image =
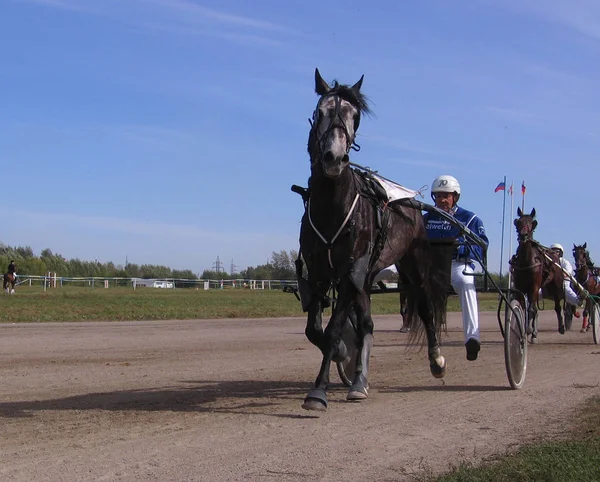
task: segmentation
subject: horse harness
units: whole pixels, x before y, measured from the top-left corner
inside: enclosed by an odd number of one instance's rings
[[[509,265],[516,271],[520,271],[531,270],[542,266],[542,286],[548,282],[551,274],[552,274],[552,264],[557,264],[548,253],[551,250],[533,239],[524,242],[530,242],[534,248],[536,248],[542,254],[542,258],[538,254],[534,255],[534,262],[526,266],[522,266],[515,264],[518,258],[518,254],[514,255],[509,261]],[[559,266],[562,272],[562,267]]]
[[[372,268],[379,257],[387,239],[390,211],[387,194],[380,184],[368,173],[352,169],[353,177],[357,191],[349,210],[340,226],[330,241],[321,233],[313,221],[311,214],[311,203],[310,188],[306,189],[296,186],[292,186],[292,190],[302,195],[305,205],[305,214],[313,231],[325,246],[327,250],[327,258],[329,266],[333,273],[331,281],[335,283],[349,270],[351,280],[357,289],[362,292],[367,274]],[[371,241],[366,253],[357,259],[350,255],[347,266],[335,266],[332,259],[332,250],[346,228],[351,235],[355,235],[354,227],[355,223],[353,217],[360,198],[366,199],[375,211],[377,235],[373,236],[371,232]],[[302,270],[303,264],[300,258],[303,253],[299,252],[296,262],[296,273],[299,280],[302,276]]]

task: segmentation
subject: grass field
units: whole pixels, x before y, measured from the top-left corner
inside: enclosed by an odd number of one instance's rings
[[[587,482],[600,481],[600,398],[596,397],[589,400],[576,416],[571,432],[565,435],[561,440],[532,445],[524,447],[515,454],[510,454],[477,466],[463,465],[456,468],[453,472],[442,477],[430,479],[439,482],[482,482],[509,481],[513,482],[560,481]]]
[[[10,296],[0,295],[0,322],[73,321],[105,321],[179,319],[244,318],[295,316],[304,316],[299,302],[294,295],[278,290],[250,290],[214,289],[210,290],[137,288],[110,288],[68,287],[49,289],[45,292],[39,287],[22,286],[17,288],[17,294]],[[398,293],[372,295],[373,314],[395,314],[399,312]],[[480,294],[480,310],[485,311],[497,309],[497,294]],[[458,297],[450,297],[448,311],[458,311]]]

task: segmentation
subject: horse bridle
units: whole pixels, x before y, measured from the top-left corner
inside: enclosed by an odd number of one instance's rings
[[[587,269],[587,275],[586,280],[581,283],[584,284],[595,274],[593,272],[595,267],[594,267],[587,250],[584,250],[583,255],[583,261],[579,266],[578,264],[579,258],[575,256],[576,250],[573,250],[575,261],[575,271],[580,273],[582,269],[585,268]]]
[[[318,156],[312,161],[319,163],[323,163],[323,143],[326,141],[333,130],[337,128],[342,130],[345,136],[346,142],[346,155],[351,149],[359,152],[360,146],[355,141],[357,131],[360,124],[360,109],[357,108],[358,116],[354,123],[354,135],[350,136],[344,120],[341,115],[340,106],[341,108],[341,97],[334,91],[325,94],[320,98],[312,117],[312,120],[308,119],[311,126],[311,132],[315,130],[314,135],[316,139],[316,144],[318,148]],[[320,104],[328,97],[334,97],[335,107],[334,115],[329,125],[320,138],[316,129],[320,120]]]
[[[521,242],[527,242],[532,240],[532,234],[534,230],[534,228],[530,228],[530,227],[531,226],[527,225],[523,227],[523,231],[526,227],[528,229],[524,232],[523,233],[521,229],[518,233],[518,241]]]

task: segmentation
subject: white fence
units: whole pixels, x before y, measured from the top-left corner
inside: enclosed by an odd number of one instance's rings
[[[271,280],[225,279],[218,280],[210,279],[187,279],[165,278],[150,279],[113,277],[68,277],[58,276],[53,272],[45,276],[27,275],[18,275],[16,285],[43,286],[44,291],[51,288],[60,288],[66,286],[80,286],[92,288],[129,287],[133,289],[160,288],[174,289],[178,288],[199,289],[205,290],[212,289],[240,289],[263,290],[280,290],[287,286],[297,288],[297,280]]]

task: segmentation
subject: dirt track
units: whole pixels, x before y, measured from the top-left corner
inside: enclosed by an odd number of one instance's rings
[[[371,365],[370,398],[362,403],[345,402],[345,389],[334,372],[328,412],[319,417],[301,409],[301,403],[317,373],[320,360],[319,351],[304,338],[304,319],[229,320],[0,325],[0,374],[2,398],[0,402],[0,480],[214,481],[225,480],[275,481],[358,480],[411,480],[415,474],[442,470],[463,460],[479,459],[545,435],[557,433],[581,400],[600,393],[599,346],[593,345],[591,333],[581,335],[576,328],[562,337],[555,330],[555,314],[544,312],[541,319],[540,344],[530,348],[527,378],[523,390],[510,391],[504,368],[503,346],[494,313],[482,314],[483,349],[477,362],[466,362],[458,314],[451,314],[442,352],[450,363],[444,383],[430,376],[425,350],[405,349],[406,335],[398,333],[397,317],[376,317],[375,346]]]

